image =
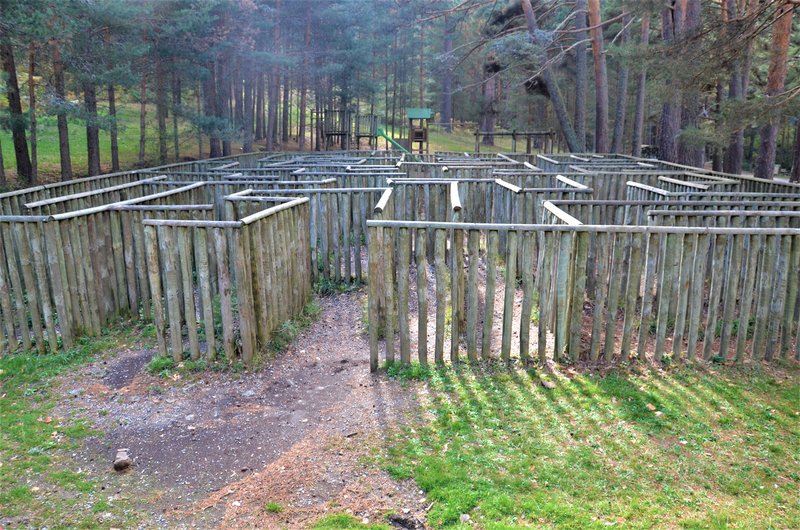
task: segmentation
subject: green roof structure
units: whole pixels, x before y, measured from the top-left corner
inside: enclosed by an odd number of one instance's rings
[[[407,108],[407,119],[430,119],[432,116],[432,110],[429,108]]]

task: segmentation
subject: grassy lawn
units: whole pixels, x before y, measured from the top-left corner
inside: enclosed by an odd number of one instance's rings
[[[800,528],[800,402],[800,384],[796,370],[787,376],[723,369],[708,372],[680,368],[671,372],[598,376],[574,374],[573,378],[557,377],[555,390],[544,389],[537,374],[499,369],[486,372],[464,366],[444,371],[393,370],[398,377],[421,377],[427,381],[418,384],[425,414],[395,436],[385,464],[396,478],[414,478],[433,504],[427,521],[435,528],[465,528],[473,525],[489,529],[523,528],[603,528],[611,526],[630,528]],[[462,514],[470,515],[470,524],[461,523]]]
[[[42,355],[27,353],[0,357],[0,526],[5,518],[12,521],[11,527],[33,527],[68,528],[127,527],[137,516],[125,499],[113,497],[114,490],[103,491],[103,484],[108,482],[108,476],[93,475],[75,466],[68,453],[93,432],[85,422],[52,415],[56,402],[64,397],[53,393],[54,377],[76,368],[92,359],[96,354],[117,348],[120,344],[131,340],[131,331],[116,330],[105,333],[102,337],[82,339],[76,348],[65,353]]]
[[[60,176],[60,159],[56,116],[43,115],[38,118],[37,141],[40,180],[58,180]],[[139,108],[137,104],[118,104],[117,110],[119,154],[121,169],[130,169],[138,165],[139,145]],[[87,160],[85,123],[79,120],[69,120],[70,150],[74,175],[85,176],[87,172]],[[146,140],[146,165],[157,165],[158,153],[157,125],[154,106],[148,106]],[[11,132],[0,129],[4,166],[9,180],[15,173],[15,162]],[[184,124],[180,124],[180,142],[181,156],[197,157],[198,152],[197,136]],[[110,135],[108,131],[100,130],[100,153],[103,172],[111,172],[110,143]],[[168,134],[168,156],[173,157],[172,122],[170,117],[167,124]],[[108,111],[99,107],[98,112],[102,115]],[[205,150],[209,143],[205,140]]]

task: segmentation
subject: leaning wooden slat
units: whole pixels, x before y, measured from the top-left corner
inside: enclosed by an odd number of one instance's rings
[[[47,272],[46,263],[46,258],[44,254],[46,250],[42,223],[30,223],[30,227],[31,249],[35,273],[38,285],[38,289],[42,310],[42,314],[47,338],[48,348],[52,353],[59,349],[52,304],[50,294],[50,283]],[[68,326],[68,315],[66,319]]]
[[[742,255],[744,244],[743,238],[747,236],[736,235],[732,237],[730,260],[726,267],[726,274],[725,291],[723,298],[722,330],[720,341],[720,349],[719,354],[722,359],[727,359],[729,350],[736,303],[739,297],[738,286],[740,275],[743,268]]]
[[[708,310],[703,341],[703,358],[708,361],[712,356],[718,320],[718,313],[722,288],[722,282],[725,273],[724,268],[724,258],[727,241],[726,237],[718,234],[714,239],[714,245],[713,256],[711,264],[711,286],[707,302],[708,306]]]
[[[511,342],[511,338],[513,327],[516,286],[517,241],[518,235],[516,230],[509,230],[507,237],[507,242],[508,252],[506,256],[506,267],[504,297],[501,351],[501,359],[506,362],[510,360]]]
[[[611,263],[611,268],[608,275],[609,286],[607,303],[608,307],[606,320],[605,333],[605,341],[603,349],[603,357],[605,361],[609,361],[613,356],[615,348],[615,344],[617,323],[617,315],[621,293],[623,289],[622,282],[624,278],[624,272],[626,268],[623,261],[626,248],[628,244],[629,234],[615,234],[612,236],[613,242],[613,251]]]
[[[646,244],[646,254],[642,304],[637,353],[638,359],[644,359],[647,348],[647,343],[653,307],[653,291],[656,274],[656,259],[660,243],[661,235],[654,233],[644,233]]]
[[[260,345],[264,345],[268,343],[269,339],[269,328],[266,324],[268,317],[267,288],[267,274],[265,270],[266,257],[264,251],[264,236],[263,231],[268,229],[263,222],[258,221],[250,225],[251,235],[250,242],[250,251],[253,258],[251,265],[253,272],[252,276],[255,317],[255,322],[257,329],[257,340]],[[297,240],[296,245],[302,243]]]
[[[791,236],[791,245],[790,260],[788,272],[788,285],[782,325],[780,355],[781,359],[786,359],[791,344],[793,329],[792,331],[795,312],[797,305],[799,271],[800,269],[800,237]]]
[[[234,256],[237,284],[237,300],[239,308],[239,327],[242,344],[242,359],[246,365],[251,366],[255,353],[255,324],[251,278],[252,273],[251,264],[247,259],[249,240],[250,227],[246,225],[238,229],[233,229]]]
[[[175,239],[175,227],[158,226],[158,238],[161,254],[164,261],[164,279],[170,331],[170,345],[172,357],[176,361],[181,361],[183,357],[183,349],[181,315],[179,288],[180,276],[178,250]]]
[[[197,329],[197,313],[194,295],[195,291],[193,277],[194,268],[192,264],[192,258],[191,235],[189,230],[195,230],[185,227],[176,227],[178,248],[180,263],[185,320],[189,345],[189,351],[190,357],[194,360],[199,359],[200,353]]]
[[[642,242],[646,236],[641,234],[631,234],[631,238],[630,257],[628,262],[627,275],[624,315],[623,332],[621,343],[620,354],[622,360],[627,361],[630,356],[630,347],[633,330],[637,317],[637,301],[639,297],[643,271],[642,254]]]
[[[134,262],[136,263],[137,283],[139,287],[138,293],[142,308],[142,312],[145,316],[150,314],[151,296],[148,285],[144,277],[144,269],[143,262],[145,253],[144,248],[145,240],[142,221],[144,214],[143,212],[134,212],[132,228],[134,243]]]
[[[71,316],[71,322],[74,336],[82,332],[82,330],[87,329],[83,320],[84,316],[81,312],[81,299],[77,277],[79,273],[74,265],[75,261],[69,227],[73,221],[60,222],[62,221],[52,221],[51,223],[55,228],[56,245],[60,249],[59,266],[61,273],[63,286],[69,313]]]
[[[448,289],[447,284],[447,269],[445,257],[446,233],[444,229],[437,229],[435,236],[435,258],[434,258],[436,286],[436,324],[435,347],[434,357],[437,364],[443,363],[444,340],[446,319],[447,293]]]
[[[122,233],[122,249],[124,256],[124,274],[126,282],[129,306],[135,314],[138,314],[139,305],[137,287],[137,279],[134,258],[135,260],[135,253],[133,237],[133,229],[132,225],[134,217],[133,212],[127,211],[119,211],[120,226]]]
[[[24,286],[24,292],[26,296],[30,315],[31,326],[34,336],[36,349],[42,354],[45,350],[44,337],[39,302],[39,298],[37,294],[37,283],[34,279],[33,268],[29,238],[26,228],[25,223],[15,223],[13,226]],[[16,294],[22,298],[22,291],[20,291]],[[24,328],[27,329],[27,323]]]
[[[152,298],[153,308],[153,314],[157,340],[160,354],[164,356],[168,355],[166,341],[166,334],[162,301],[161,270],[159,263],[159,257],[158,238],[156,228],[152,226],[144,226],[145,245],[147,252],[147,265],[150,290],[153,294]]]
[[[11,305],[10,291],[9,286],[10,282],[6,270],[7,257],[4,249],[4,245],[0,244],[0,308],[2,308],[2,321],[4,334],[0,351],[0,355],[7,350],[12,352],[18,350],[19,344],[14,325],[14,314]],[[0,237],[3,237],[1,232]]]
[[[752,346],[752,359],[763,359],[768,325],[768,308],[772,293],[774,281],[774,268],[777,252],[777,236],[766,236],[766,240],[759,267],[757,285],[754,302],[755,319]]]
[[[523,245],[521,267],[521,275],[523,291],[523,295],[520,322],[519,341],[520,339],[520,359],[523,364],[529,363],[530,341],[530,332],[533,300],[534,284],[533,258],[535,233],[529,232],[525,232],[522,237],[523,239]],[[477,277],[475,282],[469,281],[474,285],[477,292]]]
[[[138,307],[134,307],[130,302],[126,277],[125,257],[123,248],[122,217],[125,213],[117,211],[110,211],[109,215],[111,235],[111,243],[113,255],[113,270],[117,288],[117,309],[126,309],[133,317],[138,318]]]
[[[681,247],[678,251],[681,253],[680,264],[680,270],[678,274],[677,295],[677,306],[674,328],[672,350],[673,360],[677,360],[681,358],[683,351],[683,343],[686,326],[691,278],[693,270],[693,261],[696,254],[697,244],[697,235],[684,236]]]
[[[705,292],[706,278],[706,270],[713,243],[713,237],[707,234],[700,234],[698,237],[697,250],[694,260],[692,277],[690,286],[689,305],[688,335],[687,346],[687,356],[690,361],[695,359],[697,342],[701,324],[703,312],[703,304],[706,298]]]
[[[362,241],[362,224],[359,218],[361,210],[361,204],[364,199],[364,192],[357,192],[352,196],[351,205],[351,210],[348,215],[352,215],[350,221],[353,231],[354,271],[356,284],[363,282],[361,257]]]
[[[770,295],[772,296],[764,302],[769,302],[768,311],[768,325],[765,356],[766,361],[773,361],[776,348],[778,347],[778,333],[780,332],[781,320],[786,298],[786,293],[788,278],[788,273],[787,269],[790,257],[791,239],[789,236],[776,236],[777,239],[776,244],[777,254],[774,271],[772,277],[773,289]]]
[[[656,341],[654,351],[654,357],[655,361],[661,361],[665,348],[666,333],[670,320],[670,306],[675,295],[673,291],[674,284],[673,280],[675,276],[679,274],[680,250],[683,244],[683,234],[667,234],[666,239],[666,246],[663,260],[661,264],[661,275],[659,280],[657,318],[656,325]]]
[[[484,296],[484,310],[481,357],[485,360],[489,360],[491,355],[492,338],[496,287],[496,266],[498,255],[499,235],[496,230],[492,230],[487,233],[486,268],[485,293]]]
[[[95,264],[95,260],[91,257],[96,253],[91,244],[91,234],[86,216],[77,217],[78,222],[80,249],[80,261],[75,263],[82,267],[85,284],[85,293],[88,293],[88,310],[91,321],[93,334],[99,334],[101,330],[102,318],[100,304],[98,300],[98,291],[94,286],[98,279],[99,275]]]

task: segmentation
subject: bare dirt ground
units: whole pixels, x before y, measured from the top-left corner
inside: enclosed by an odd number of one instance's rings
[[[325,513],[347,512],[371,522],[385,521],[385,514],[393,511],[398,527],[421,528],[428,502],[412,482],[397,482],[373,462],[375,453],[396,426],[402,424],[407,414],[416,412],[414,392],[383,376],[370,375],[368,362],[369,348],[361,324],[365,291],[321,299],[321,316],[287,350],[264,368],[254,373],[205,373],[178,381],[145,373],[145,365],[154,352],[133,349],[119,352],[87,367],[63,385],[62,414],[88,419],[101,433],[74,453],[75,465],[107,477],[109,494],[130,499],[151,514],[145,526],[190,527],[306,528]],[[117,448],[127,448],[135,464],[125,476],[114,475],[111,466]],[[265,503],[277,503],[282,510],[268,511]]]

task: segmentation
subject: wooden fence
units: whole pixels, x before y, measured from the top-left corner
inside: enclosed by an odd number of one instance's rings
[[[449,344],[450,361],[487,359],[497,350],[501,359],[529,362],[535,350],[539,361],[547,362],[551,350],[555,361],[624,360],[651,352],[654,360],[686,358],[752,360],[797,358],[798,266],[800,262],[800,230],[791,228],[719,228],[561,225],[505,225],[375,220],[369,222],[370,254],[377,271],[370,275],[369,301],[371,367],[378,368],[380,335],[385,337],[385,359],[393,362],[399,344],[399,361],[409,363],[413,341],[419,362],[432,360],[440,363]],[[588,258],[590,235],[598,237],[597,255],[591,267]],[[425,247],[432,231],[435,243],[434,260],[429,262]],[[416,280],[416,304],[409,303],[410,278]],[[499,252],[498,240],[503,232],[509,241],[504,254]],[[429,282],[435,285],[433,301],[428,302]],[[522,254],[523,269],[517,272],[517,254]],[[495,323],[495,314],[499,307],[501,318]]]
[[[152,293],[154,319],[160,352],[180,361],[187,350],[191,359],[214,358],[219,346],[228,360],[240,359],[249,364],[259,350],[267,345],[274,330],[285,321],[300,314],[310,297],[312,283],[309,232],[310,215],[308,198],[299,198],[257,212],[235,221],[205,221],[143,220],[150,289]]]

